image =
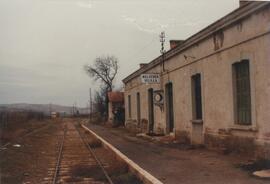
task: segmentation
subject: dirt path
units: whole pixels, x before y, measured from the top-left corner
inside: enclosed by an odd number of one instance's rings
[[[270,182],[269,180],[263,180],[252,177],[246,172],[235,166],[246,159],[239,156],[228,156],[219,154],[203,149],[193,149],[191,150],[158,145],[157,143],[150,142],[137,137],[127,132],[122,128],[114,128],[114,129],[91,124],[87,124],[88,127],[106,140],[139,165],[164,183],[177,184],[181,183],[190,184],[207,184],[211,183],[218,184],[265,184]]]

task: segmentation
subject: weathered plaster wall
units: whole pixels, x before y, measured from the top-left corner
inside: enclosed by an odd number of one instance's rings
[[[203,117],[203,132],[206,137],[205,141],[209,141],[212,135],[211,141],[217,137],[225,140],[228,137],[249,137],[258,145],[263,145],[270,142],[270,75],[269,71],[270,67],[270,10],[269,5],[267,8],[250,16],[243,20],[239,21],[228,27],[215,33],[210,37],[164,62],[166,71],[162,76],[162,84],[149,85],[141,84],[139,77],[133,79],[125,85],[125,98],[131,94],[132,100],[132,119],[136,121],[136,93],[140,91],[141,97],[141,118],[148,120],[148,89],[152,87],[155,91],[162,88],[165,89],[166,82],[172,82],[173,87],[175,131],[176,135],[180,137],[183,135],[188,136],[189,140],[192,132],[192,124],[190,121],[192,118],[191,76],[197,73],[201,73],[202,89]],[[232,69],[232,64],[243,59],[249,59],[250,63],[251,96],[252,104],[252,126],[235,126],[234,103]],[[159,107],[155,106],[155,130],[166,129],[166,106],[163,112]],[[159,65],[146,72],[149,73],[159,73],[162,67]],[[126,117],[128,117],[128,111],[126,108]],[[126,98],[125,103],[129,102]]]
[[[113,115],[112,110],[113,112],[112,103],[113,102],[109,102],[108,107],[108,115],[109,121],[111,121],[112,123],[113,119]]]

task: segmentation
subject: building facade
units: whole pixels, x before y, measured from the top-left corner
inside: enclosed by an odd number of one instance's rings
[[[163,55],[144,65],[138,70],[126,77],[123,81],[125,85],[125,98],[126,126],[137,131],[161,133],[171,135],[180,141],[196,144],[203,144],[211,148],[223,149],[229,151],[240,151],[249,154],[255,154],[259,157],[270,157],[270,49],[270,2],[248,2],[229,14],[175,46]],[[161,77],[158,82],[143,83],[141,78],[142,74],[157,74]]]

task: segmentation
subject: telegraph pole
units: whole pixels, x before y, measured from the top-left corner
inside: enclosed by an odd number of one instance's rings
[[[91,123],[92,119],[92,95],[91,88],[89,88],[89,120]]]
[[[52,109],[51,106],[51,102],[49,105],[49,117],[51,118]]]
[[[74,111],[76,117],[77,115],[77,102],[75,100],[74,105]]]
[[[72,117],[74,117],[74,102],[72,105]]]
[[[164,84],[163,78],[163,74],[165,71],[165,52],[166,52],[164,48],[165,38],[165,32],[163,32],[165,31],[161,32],[160,36],[159,34],[161,44],[161,48],[160,52],[162,57],[162,68],[160,74],[160,88],[161,92],[163,95],[164,97],[164,89],[163,82]],[[161,111],[163,111],[164,107],[163,109],[164,105],[161,105],[163,106],[159,106],[161,107]]]
[[[161,32],[160,36],[159,34],[161,44],[161,48],[160,52],[162,55],[162,70],[164,73],[165,70],[164,63],[165,57],[164,58],[165,54],[166,51],[164,49],[165,36],[165,32],[163,32],[165,31]]]

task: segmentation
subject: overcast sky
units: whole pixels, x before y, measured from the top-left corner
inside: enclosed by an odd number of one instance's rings
[[[238,7],[238,0],[111,0],[0,0],[0,104],[7,103],[52,103],[66,105],[72,105],[75,101],[80,106],[86,106],[89,87],[96,88],[99,84],[91,81],[83,70],[83,65],[92,63],[97,56],[108,55],[114,55],[120,60],[120,71],[117,77],[117,86],[121,85],[121,80],[139,67],[139,63],[148,62],[159,55],[160,45],[158,36],[161,31],[165,31],[167,43],[169,39],[185,39]]]

